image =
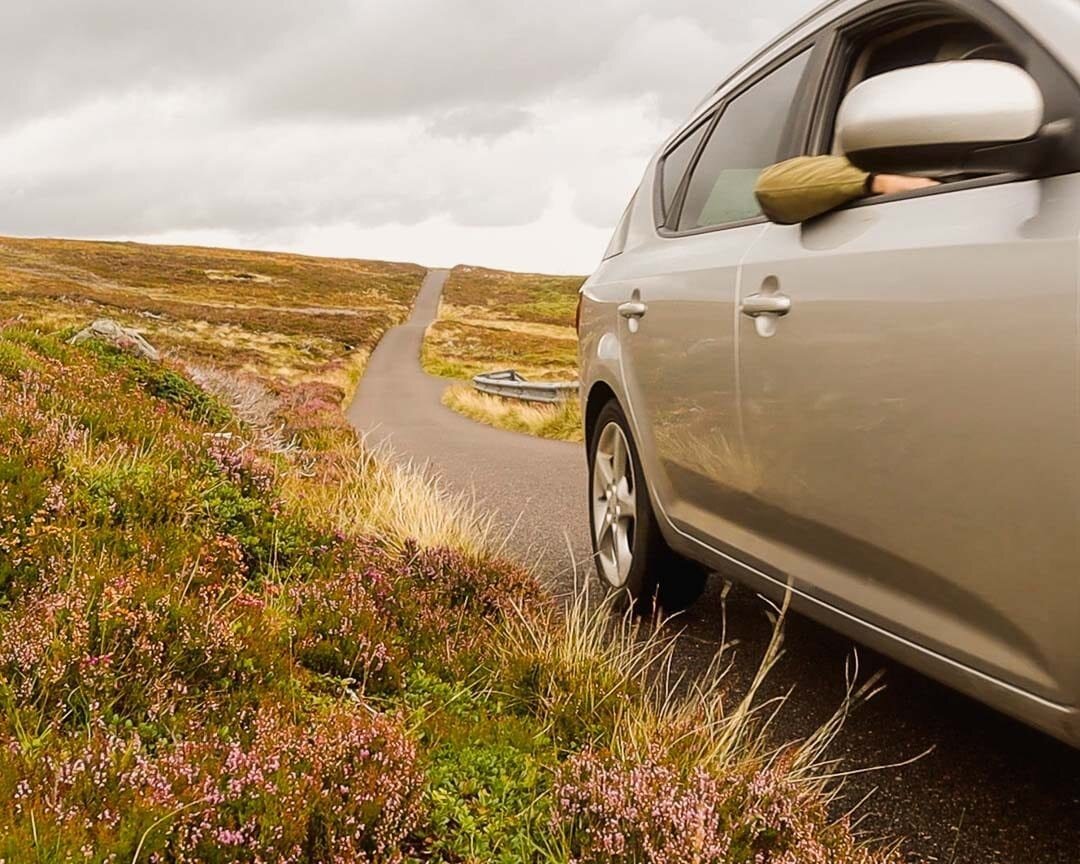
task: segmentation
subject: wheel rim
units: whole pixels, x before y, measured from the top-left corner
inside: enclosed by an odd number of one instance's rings
[[[601,432],[594,456],[592,490],[592,520],[596,555],[600,574],[613,588],[624,588],[629,578],[633,555],[634,532],[636,527],[636,492],[633,466],[626,437],[618,424],[612,421]]]

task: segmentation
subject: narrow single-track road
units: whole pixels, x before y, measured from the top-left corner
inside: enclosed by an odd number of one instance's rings
[[[907,836],[913,860],[962,864],[1080,864],[1080,754],[865,649],[858,650],[863,674],[884,669],[887,689],[850,718],[835,750],[848,769],[901,763],[932,748],[930,754],[912,764],[849,778],[847,794],[852,803],[875,791],[864,808],[866,830],[876,836]],[[425,329],[435,318],[447,271],[431,271],[425,281],[409,322],[388,332],[372,356],[357,396],[348,413],[349,421],[373,442],[388,441],[398,457],[425,464],[453,490],[470,494],[494,516],[497,529],[508,535],[508,552],[537,565],[557,589],[572,590],[574,578],[591,578],[585,497],[586,469],[583,446],[526,437],[476,424],[443,407],[439,399],[448,382],[424,374],[418,361]],[[845,664],[856,649],[850,642],[799,616],[791,616],[785,630],[785,655],[771,678],[772,695],[792,691],[775,728],[778,736],[803,737],[831,714],[843,696]],[[762,602],[745,590],[735,589],[723,604],[719,578],[702,600],[682,618],[678,665],[690,675],[705,666],[716,648],[726,608],[728,638],[738,640],[734,675],[741,681],[754,669],[771,631]]]
[[[436,269],[425,278],[409,322],[387,331],[369,361],[357,395],[346,416],[373,446],[386,443],[401,457],[425,465],[452,490],[474,495],[478,504],[494,516],[497,535],[508,536],[508,550],[529,563],[538,562],[547,576],[572,584],[575,561],[584,574],[589,545],[585,523],[585,454],[580,445],[534,438],[478,424],[449,410],[440,403],[448,381],[423,373],[418,361],[425,330],[437,315],[441,293],[450,272]]]

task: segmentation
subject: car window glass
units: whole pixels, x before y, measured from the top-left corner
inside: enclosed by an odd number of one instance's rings
[[[692,133],[687,136],[674,148],[665,157],[661,174],[661,186],[663,206],[663,212],[665,216],[669,213],[684,175],[711,121],[711,118],[698,126]]]
[[[728,104],[704,148],[691,176],[678,225],[680,231],[715,226],[756,217],[762,215],[753,190],[762,169],[777,161],[790,110],[811,53],[808,49],[771,73]]]

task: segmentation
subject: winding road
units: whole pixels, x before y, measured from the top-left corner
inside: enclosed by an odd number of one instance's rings
[[[437,315],[441,292],[449,273],[435,269],[425,278],[409,322],[388,331],[370,358],[357,395],[347,412],[348,419],[374,446],[388,444],[398,456],[426,466],[452,490],[474,496],[480,508],[493,515],[496,535],[508,538],[507,548],[517,558],[540,565],[542,572],[557,582],[571,580],[575,562],[584,562],[591,551],[585,526],[585,450],[579,445],[533,438],[479,424],[442,407],[440,399],[448,381],[423,373],[418,361],[425,330]]]
[[[913,860],[982,864],[1080,864],[1080,754],[886,659],[860,648],[858,654],[863,674],[884,669],[886,689],[850,717],[834,751],[848,769],[898,764],[931,750],[923,759],[901,766],[849,777],[845,794],[852,804],[873,792],[863,809],[862,828],[873,836],[906,836]],[[570,590],[577,579],[590,578],[584,447],[536,439],[479,425],[452,412],[439,403],[447,381],[426,375],[418,365],[424,331],[435,318],[448,271],[429,272],[408,323],[388,331],[373,354],[347,418],[373,442],[388,441],[397,457],[427,465],[451,490],[472,494],[508,539],[507,552],[536,565],[557,590]],[[780,740],[804,736],[830,715],[843,695],[845,665],[856,651],[854,644],[806,619],[792,615],[785,629],[785,655],[771,676],[772,696],[792,691],[774,729]],[[705,666],[716,650],[725,613],[728,639],[737,640],[734,674],[738,682],[752,674],[771,633],[763,604],[749,592],[736,588],[725,598],[718,578],[701,601],[680,620],[679,667],[690,675]]]

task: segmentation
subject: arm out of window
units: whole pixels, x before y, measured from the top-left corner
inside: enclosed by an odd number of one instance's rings
[[[795,224],[803,222],[869,194],[871,187],[871,175],[854,167],[843,156],[802,156],[779,163],[764,169],[755,185],[755,193],[762,210],[771,221],[781,224]]]

